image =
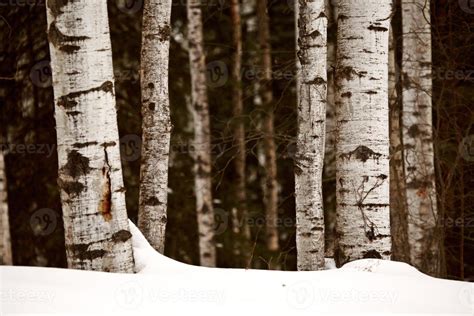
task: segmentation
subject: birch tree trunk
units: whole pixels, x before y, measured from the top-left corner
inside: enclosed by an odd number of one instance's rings
[[[407,213],[405,180],[403,156],[403,149],[401,140],[402,136],[401,123],[401,104],[398,89],[398,84],[400,76],[399,70],[396,63],[396,43],[393,35],[394,33],[391,27],[389,37],[389,96],[390,130],[390,210],[392,243],[392,259],[398,261],[410,263],[409,251]]]
[[[278,220],[278,193],[277,172],[276,149],[274,138],[274,123],[273,102],[272,79],[272,63],[270,37],[270,33],[269,18],[267,10],[267,0],[257,0],[258,34],[261,53],[261,62],[263,74],[263,81],[260,88],[261,89],[263,116],[262,121],[263,143],[265,158],[265,178],[264,199],[266,214],[266,234],[267,248],[271,251],[276,251],[279,249]]]
[[[212,198],[211,157],[211,146],[210,123],[206,79],[206,65],[203,40],[203,27],[202,23],[201,0],[188,0],[187,5],[189,49],[192,91],[192,101],[194,112],[194,127],[195,134],[194,138],[195,154],[195,184],[197,216],[199,236],[200,258],[200,265],[214,268],[216,264],[216,255],[214,231],[214,220]]]
[[[402,58],[403,86],[403,139],[406,181],[406,190],[408,209],[408,225],[411,263],[424,272],[434,275],[439,271],[439,236],[436,232],[437,210],[434,165],[434,157],[432,127],[432,69],[430,7],[428,2],[424,0],[402,0],[403,54]]]
[[[0,265],[12,265],[12,253],[10,235],[10,230],[8,210],[7,189],[6,175],[5,171],[4,156],[3,152],[0,152],[0,221],[0,227],[2,234],[0,241]]]
[[[116,111],[111,46],[108,23],[107,4],[105,0],[92,2],[88,0],[66,1],[59,1],[48,0],[47,5],[48,33],[50,46],[55,102],[55,114],[57,129],[59,174],[58,179],[61,195],[65,233],[65,241],[69,268],[117,272],[133,272],[134,264],[125,201],[125,189],[123,184]]]
[[[138,226],[152,246],[160,253],[164,253],[167,216],[168,177],[168,169],[171,127],[168,84],[170,35],[171,31],[170,22],[172,0],[147,0],[144,5],[142,35],[141,72],[142,102],[143,132],[143,139],[140,182],[139,215]]]
[[[388,47],[389,27],[392,11],[391,0],[340,0],[338,10],[337,71],[336,75],[337,85],[337,124],[338,128],[337,143],[337,222],[336,226],[338,242],[335,251],[336,262],[339,267],[346,262],[364,258],[378,258],[389,259],[391,254],[389,199],[389,171],[388,58]]]
[[[296,37],[297,41],[297,64],[299,69],[297,81],[298,109],[298,121],[297,150],[295,162],[296,229],[297,265],[299,271],[305,271],[320,270],[324,268],[325,245],[323,200],[322,191],[322,181],[325,145],[325,128],[327,93],[327,20],[324,0],[296,2],[296,17],[298,25]]]
[[[241,79],[242,61],[242,39],[241,18],[240,5],[239,0],[231,0],[231,14],[233,33],[233,47],[235,50],[233,54],[232,81],[233,85],[232,98],[233,115],[234,123],[233,128],[235,147],[235,171],[236,175],[235,192],[235,197],[237,201],[236,219],[234,222],[239,226],[235,227],[237,235],[236,249],[238,253],[247,256],[245,253],[249,251],[250,233],[247,216],[246,173],[246,154],[245,131],[245,127],[243,119],[243,96]],[[244,258],[245,264],[248,258]]]

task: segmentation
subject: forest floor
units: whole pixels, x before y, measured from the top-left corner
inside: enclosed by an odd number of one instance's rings
[[[25,315],[37,314],[86,315],[192,315],[220,316],[227,315],[363,315],[474,315],[474,284],[470,283],[438,279],[426,276],[407,264],[372,259],[360,260],[347,264],[341,268],[315,272],[290,272],[196,267],[174,261],[155,252],[135,226],[131,225],[137,274],[117,274],[52,268],[22,267],[0,267],[0,284],[1,296],[0,315],[20,314]]]

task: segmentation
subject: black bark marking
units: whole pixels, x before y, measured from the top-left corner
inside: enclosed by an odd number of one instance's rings
[[[69,0],[47,0],[47,6],[50,10],[53,16],[56,17],[63,12],[62,10],[64,6],[65,6],[71,1]]]
[[[151,197],[145,200],[145,205],[150,206],[154,206],[163,204],[155,197]]]
[[[204,203],[203,208],[202,206],[201,213],[204,214],[208,214],[210,210],[209,205],[208,207],[207,203]]]
[[[69,195],[76,195],[76,196],[80,193],[85,190],[86,187],[81,183],[76,181],[64,181],[60,179],[58,179],[58,186],[65,192]]]
[[[83,112],[77,111],[68,111],[67,110],[66,115],[70,116],[74,116],[73,117],[78,115],[82,113]]]
[[[117,143],[113,141],[109,142],[105,142],[100,145],[105,148],[109,147],[113,147],[117,145]]]
[[[360,78],[365,77],[367,74],[368,73],[364,71],[358,72],[353,68],[349,66],[345,66],[347,67],[340,68],[337,70],[336,75],[336,79],[339,80],[344,79],[348,80],[352,80],[354,77],[354,75],[358,76]]]
[[[369,30],[377,32],[387,32],[388,30],[388,28],[383,27],[374,25],[370,25],[368,28]]]
[[[323,85],[327,83],[323,78],[319,77],[318,77],[314,79],[303,83],[307,84],[312,85],[310,84],[319,85]]]
[[[74,143],[73,146],[75,148],[83,148],[95,145],[99,144],[98,143],[94,141],[92,142]]]
[[[356,159],[361,160],[359,161],[365,162],[369,159],[378,159],[383,155],[375,152],[369,148],[365,146],[358,146],[355,150],[347,154],[341,154],[340,157],[344,159],[348,159],[352,157],[354,155]]]
[[[349,17],[345,15],[340,14],[338,17],[338,20],[343,21],[349,19]]]
[[[366,252],[365,252],[363,256],[363,258],[369,258],[382,259],[382,257],[378,251],[374,250],[370,250]]]
[[[95,92],[102,91],[106,93],[113,93],[114,86],[113,82],[109,81],[105,81],[100,87],[93,88],[83,91],[81,91],[73,92],[59,98],[57,105],[66,109],[70,109],[78,105],[78,102],[74,100],[83,95],[87,94],[91,92]]]
[[[171,32],[171,30],[170,26],[166,24],[166,25],[162,27],[159,31],[159,40],[163,42],[169,40]]]
[[[112,219],[112,212],[111,208],[112,204],[112,199],[111,184],[110,173],[111,167],[108,160],[108,155],[106,147],[104,145],[104,152],[105,158],[104,156],[105,163],[102,169],[103,183],[102,188],[101,199],[99,205],[99,211],[107,222]]]
[[[347,93],[343,93],[342,92],[341,97],[346,98],[351,98],[352,97],[352,93],[350,92],[345,92]]]
[[[320,36],[321,36],[321,34],[318,30],[314,30],[314,31],[308,34],[307,35],[307,36],[313,38],[311,39],[315,39]]]
[[[86,36],[68,36],[62,33],[57,27],[55,22],[52,22],[49,27],[48,36],[49,41],[58,49],[65,52],[69,54],[74,52],[80,49],[80,47],[77,43],[85,40],[90,38]]]
[[[161,223],[166,224],[167,222],[167,217],[165,216],[163,216],[160,218],[161,222]]]
[[[411,128],[408,129],[408,133],[410,137],[415,138],[420,135],[420,130],[417,124],[415,124],[409,127]]]
[[[72,251],[74,257],[80,260],[92,260],[103,257],[107,252],[106,251],[102,249],[98,250],[88,250],[90,244],[74,244],[76,245],[72,245],[68,248]]]
[[[148,106],[149,110],[154,111],[156,107],[156,104],[153,102],[151,102]]]
[[[61,169],[61,171],[70,176],[74,178],[84,175],[88,174],[90,170],[89,162],[90,162],[89,158],[85,157],[75,150],[68,153],[67,162]]]
[[[132,236],[132,235],[129,231],[125,230],[120,230],[112,235],[112,241],[117,242],[125,242],[131,238]]]

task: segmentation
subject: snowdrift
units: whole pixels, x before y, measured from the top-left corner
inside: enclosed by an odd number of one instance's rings
[[[394,314],[415,315],[474,315],[474,284],[437,279],[424,275],[407,264],[370,259],[352,262],[339,269],[314,272],[289,272],[208,268],[192,266],[174,261],[161,255],[154,251],[137,228],[131,223],[134,252],[138,274],[115,274],[96,272],[49,268],[19,267],[0,267],[1,301],[1,315],[19,314],[28,315],[37,314],[86,315],[197,315],[218,316],[227,315],[390,315]]]

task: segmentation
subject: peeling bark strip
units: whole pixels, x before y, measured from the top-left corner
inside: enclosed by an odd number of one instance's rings
[[[322,194],[322,179],[324,158],[326,129],[325,125],[327,94],[327,20],[324,0],[315,1],[296,1],[297,36],[298,76],[297,84],[298,106],[298,121],[297,150],[295,164],[300,171],[295,176],[297,266],[299,271],[307,271],[320,270],[324,268],[324,262],[325,248],[323,199]]]
[[[390,259],[391,249],[389,202],[389,156],[388,85],[388,31],[392,6],[390,0],[340,0],[338,8],[337,68],[336,72],[337,124],[337,207],[335,260],[338,266],[350,261],[368,257]]]
[[[269,18],[267,10],[267,0],[257,0],[258,34],[261,53],[261,67],[263,70],[263,80],[260,85],[262,100],[262,122],[263,142],[265,174],[264,199],[266,214],[266,234],[267,248],[271,251],[278,251],[279,247],[278,220],[278,195],[277,168],[276,147],[274,137],[274,118],[272,80],[272,65]]]
[[[408,209],[408,225],[411,259],[411,263],[425,273],[435,276],[440,273],[440,234],[436,231],[437,210],[432,129],[432,71],[430,10],[429,3],[424,0],[401,0],[403,39],[402,68],[403,77],[402,87],[403,109],[402,119],[403,129],[403,144],[406,180],[406,194]]]
[[[212,199],[211,156],[211,146],[210,123],[206,79],[206,66],[203,42],[203,31],[201,5],[201,0],[188,0],[187,5],[188,31],[190,67],[191,73],[193,114],[194,118],[195,174],[195,182],[196,204],[199,237],[200,259],[201,266],[215,267],[216,263],[216,257],[214,223],[214,215]]]
[[[4,158],[3,152],[0,152],[0,228],[1,232],[0,245],[0,265],[12,265],[12,256],[11,247],[10,230],[8,209],[7,192],[7,186],[5,169]]]
[[[172,0],[147,0],[144,7],[143,20],[141,63],[141,72],[143,132],[143,140],[140,177],[139,215],[138,226],[152,246],[160,253],[164,253],[167,216],[168,179],[168,169],[171,126],[169,103],[168,80],[170,21]]]
[[[68,264],[70,268],[117,272],[133,272],[133,259],[131,242],[124,232],[128,232],[128,221],[125,204],[119,146],[119,140],[115,105],[112,60],[106,1],[73,0],[48,0],[47,5],[51,58],[54,82],[55,114],[57,129],[59,174],[58,183],[61,193]]]

